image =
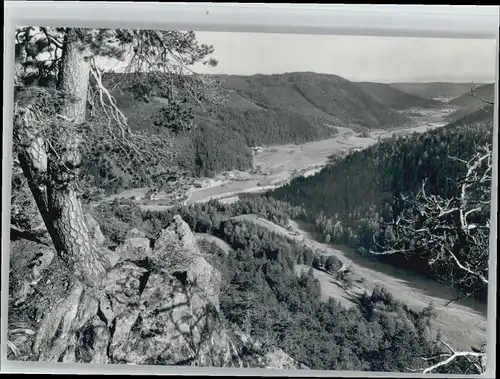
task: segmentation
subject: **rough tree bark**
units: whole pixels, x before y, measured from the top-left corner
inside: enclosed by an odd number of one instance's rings
[[[90,235],[77,194],[76,179],[81,161],[81,155],[79,149],[79,136],[75,133],[60,133],[58,147],[49,149],[48,161],[49,181],[47,192],[48,203],[53,225],[61,242],[61,254],[64,261],[73,266],[75,276],[89,287],[98,287],[106,272],[107,267],[101,249]],[[87,101],[90,73],[90,62],[91,54],[79,38],[75,29],[70,29],[66,35],[62,56],[61,69],[58,86],[60,91],[65,94],[65,100],[59,113],[60,118],[77,125],[85,123]]]
[[[72,126],[66,133],[62,130],[54,129],[54,137],[49,140],[44,139],[36,123],[36,117],[30,117],[29,112],[18,118],[21,151],[19,155],[20,163],[30,185],[31,190],[50,234],[64,270],[70,274],[70,278],[63,293],[58,293],[59,301],[47,313],[41,322],[33,347],[33,351],[41,361],[75,361],[74,346],[76,342],[76,333],[96,314],[101,290],[101,283],[106,274],[109,264],[102,249],[92,237],[87,226],[78,196],[76,179],[81,159],[79,148],[79,136],[74,127],[84,124],[86,117],[87,95],[89,85],[91,52],[86,49],[77,29],[68,29],[63,47],[59,77],[58,88],[64,95],[64,100],[58,113],[60,119]]]

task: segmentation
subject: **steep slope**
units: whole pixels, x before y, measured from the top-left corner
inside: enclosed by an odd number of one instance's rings
[[[476,106],[477,103],[480,103],[479,98],[488,101],[493,101],[494,93],[494,83],[490,83],[485,85],[479,86],[473,91],[477,97],[477,98],[473,96],[468,92],[451,100],[450,100],[449,104],[458,106],[463,107],[467,107]]]
[[[448,155],[463,158],[470,156],[475,145],[491,141],[493,120],[493,107],[490,106],[444,127],[429,132],[385,140],[363,150],[351,153],[338,163],[325,167],[320,173],[306,178],[300,177],[292,180],[290,184],[273,191],[270,195],[280,200],[286,200],[295,205],[303,205],[312,216],[322,213],[328,216],[350,217],[356,219],[356,212],[361,215],[371,207],[381,205],[384,201],[400,193],[407,194],[419,190],[423,179],[428,176],[428,190],[442,194],[447,191],[451,191],[447,178],[458,175],[457,166],[447,159]],[[440,158],[445,158],[446,165]]]
[[[296,263],[334,271],[341,266],[334,257],[332,262],[323,255],[317,245],[304,244],[292,237],[277,231],[288,224],[287,213],[291,216],[296,210],[289,212],[290,206],[284,203],[255,198],[239,204],[223,205],[213,202],[184,207],[170,213],[182,214],[193,230],[202,231],[207,230],[226,241],[233,249],[230,254],[226,254],[213,244],[211,250],[207,250],[211,258],[210,262],[221,272],[223,284],[220,300],[221,309],[229,322],[234,323],[246,333],[278,347],[298,361],[313,369],[334,370],[399,371],[424,363],[416,357],[427,355],[430,342],[425,315],[406,308],[403,304],[385,300],[377,295],[377,288],[368,290],[375,306],[345,308],[336,298],[325,299],[321,294],[321,283],[315,279],[313,270],[297,274]],[[270,220],[261,219],[255,223],[246,218],[238,217],[244,214],[251,216],[248,212],[260,214]],[[168,221],[170,216],[158,213],[155,217]],[[367,304],[359,298],[361,304]]]
[[[477,87],[474,91],[474,96],[469,92],[451,100],[449,104],[460,108],[448,116],[448,120],[451,122],[456,121],[460,119],[469,114],[471,114],[480,109],[485,107],[488,104],[485,102],[492,102],[494,99],[494,83],[489,84]]]
[[[364,150],[352,153],[338,163],[328,166],[319,173],[311,177],[295,179],[288,185],[271,192],[270,196],[304,208],[307,212],[309,221],[314,222],[331,237],[332,241],[366,249],[377,249],[378,245],[373,241],[373,234],[380,230],[379,218],[390,219],[392,212],[402,205],[394,200],[401,194],[410,195],[420,191],[423,179],[427,179],[426,193],[440,195],[448,198],[455,195],[457,190],[450,178],[456,179],[464,173],[464,166],[449,158],[450,156],[469,160],[477,146],[492,141],[493,107],[489,107],[449,125],[426,133],[385,140]],[[427,262],[423,261],[394,257],[394,261],[404,266],[419,269],[424,273],[428,272]]]
[[[454,83],[432,82],[430,83],[390,83],[391,86],[401,91],[427,99],[439,99],[448,100],[465,94],[470,88],[470,83]]]
[[[460,118],[457,112],[456,119],[450,122],[447,127],[451,128],[456,126],[461,127],[468,125],[475,125],[485,123],[491,123],[494,118],[494,106],[489,104],[485,106],[483,103],[483,106],[475,111],[469,112],[461,117]]]
[[[108,74],[103,79],[110,87],[119,107],[128,119],[132,130],[145,130],[165,135],[165,140],[174,140],[174,147],[180,153],[172,163],[180,166],[194,176],[211,176],[219,172],[236,169],[243,170],[252,167],[252,155],[250,147],[258,145],[273,145],[308,142],[329,138],[335,135],[337,125],[360,130],[376,128],[400,128],[410,124],[410,120],[355,84],[338,76],[307,72],[274,75],[230,76],[218,76],[223,80],[228,102],[215,115],[209,115],[193,107],[198,128],[194,132],[175,135],[169,130],[163,127],[165,116],[162,111],[168,101],[158,95],[136,100],[124,86],[119,73]],[[95,178],[98,187],[106,187],[106,191],[113,192],[143,185],[111,162],[108,169],[96,167],[96,163],[89,163],[85,169]]]
[[[257,106],[254,110],[269,110],[285,112],[291,115],[299,115],[339,126],[381,128],[400,127],[409,121],[366,92],[354,83],[335,75],[320,74],[309,72],[298,72],[275,75],[231,76],[225,76],[225,86],[241,97],[247,99]]]
[[[333,133],[324,123],[359,128],[387,128],[403,126],[410,121],[402,116],[355,84],[338,76],[306,72],[274,75],[235,76],[220,76],[229,95],[228,101],[215,118],[210,119],[204,114],[197,112],[197,119],[237,133],[247,140],[257,139],[259,143],[272,144],[302,142],[322,138]],[[148,102],[137,102],[128,94],[115,89],[113,93],[134,129],[155,129],[159,116],[158,112],[162,107],[165,100],[160,97],[151,97]],[[269,123],[279,131],[269,136],[265,131],[270,125],[260,128],[260,123]]]
[[[415,107],[424,108],[429,108],[441,106],[442,102],[410,94],[400,90],[388,84],[369,82],[359,82],[358,85],[364,90],[379,99],[382,103],[395,109],[402,110]]]

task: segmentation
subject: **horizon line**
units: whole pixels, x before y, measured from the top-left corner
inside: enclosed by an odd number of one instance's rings
[[[288,71],[272,73],[259,73],[247,74],[225,73],[202,73],[194,71],[196,74],[206,76],[234,76],[241,77],[264,76],[271,76],[293,74],[312,74],[334,76],[339,77],[354,83],[360,83],[364,82],[385,84],[389,85],[394,84],[476,84],[487,85],[495,83],[495,79],[487,80],[483,79],[477,80],[440,79],[410,79],[392,80],[388,81],[388,79],[349,79],[349,78],[338,74],[315,71]],[[126,72],[114,70],[107,70],[107,73],[123,74]]]

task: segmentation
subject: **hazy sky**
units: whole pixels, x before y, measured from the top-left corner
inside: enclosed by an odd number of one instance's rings
[[[214,57],[220,62],[217,68],[196,67],[201,71],[209,73],[239,74],[248,75],[259,73],[267,74],[300,71],[309,71],[336,74],[353,81],[380,81],[384,82],[405,81],[422,81],[493,82],[495,76],[496,40],[438,39],[420,38],[308,35],[209,32],[196,32],[197,37],[200,42],[214,45],[215,51]]]
[[[416,38],[348,36],[260,33],[196,32],[197,39],[201,43],[213,45],[215,49],[214,57],[220,62],[216,68],[206,67],[200,64],[194,67],[196,71],[205,73],[250,75],[260,73],[265,74],[304,71],[335,74],[352,81],[369,81],[388,82],[415,81],[419,82],[434,81],[463,82],[493,82],[495,78],[496,40]],[[106,62],[105,67],[119,70],[119,65]]]

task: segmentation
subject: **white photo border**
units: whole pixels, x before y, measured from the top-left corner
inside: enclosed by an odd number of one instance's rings
[[[316,34],[448,38],[490,39],[497,41],[497,58],[499,53],[499,6],[396,5],[290,4],[190,3],[117,2],[35,1],[5,1],[4,16],[4,91],[2,182],[2,245],[0,365],[2,373],[117,374],[142,375],[146,374],[175,375],[254,376],[383,377],[422,377],[422,374],[343,371],[248,369],[170,366],[114,365],[17,362],[7,360],[7,344],[8,282],[10,242],[10,208],[12,145],[13,82],[14,60],[14,32],[16,26],[29,25],[64,26],[148,29],[172,29],[202,31]],[[489,277],[487,321],[487,346],[488,366],[484,378],[494,377],[496,344],[496,267],[498,172],[498,94],[499,68],[497,59],[496,66],[493,144],[493,160],[489,270]],[[461,377],[457,375],[426,374],[425,377]]]

